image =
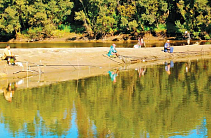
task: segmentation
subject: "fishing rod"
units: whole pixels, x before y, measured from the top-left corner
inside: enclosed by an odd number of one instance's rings
[[[31,73],[35,72],[40,73],[38,71],[34,70],[22,70],[20,71],[15,72],[12,74],[17,74],[21,72],[33,72]],[[43,73],[42,71],[41,73]]]
[[[94,67],[98,67],[100,66],[88,65],[73,65],[65,64],[61,65],[57,64],[46,65],[40,64],[41,65],[37,64],[39,65],[32,65],[28,67],[32,67],[43,66],[74,66],[72,67],[77,66],[85,66]]]
[[[119,64],[124,64],[121,62],[119,62],[106,55],[102,54],[103,56]]]

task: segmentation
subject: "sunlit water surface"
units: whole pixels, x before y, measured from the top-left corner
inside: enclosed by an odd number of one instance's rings
[[[12,47],[10,48],[79,48],[98,47],[108,47],[112,45],[112,43],[116,43],[117,47],[126,48],[133,48],[133,46],[137,44],[138,41],[134,40],[132,41],[128,41],[122,42],[116,41],[110,42],[104,41],[106,42],[91,42],[87,41],[83,42],[70,42],[72,41],[60,43],[56,42],[47,43],[45,42],[40,42],[22,43],[10,43],[8,44]],[[153,40],[145,40],[146,47],[163,47],[166,41],[164,40],[157,41]],[[187,41],[185,40],[170,40],[171,46],[180,46],[187,45]],[[211,44],[211,41],[207,41],[191,40],[191,43],[189,44],[197,44],[195,43],[202,45]],[[0,43],[0,48],[5,48],[5,46],[9,43]]]
[[[193,138],[211,137],[211,60],[199,60],[197,61],[178,62],[168,61],[161,65],[138,67],[134,69],[127,70],[115,69],[108,71],[106,75],[97,76],[78,80],[74,80],[36,88],[24,89],[19,89],[18,84],[22,82],[16,82],[8,84],[8,88],[5,87],[4,94],[0,95],[0,137],[5,137],[9,138],[14,137],[18,138],[23,137],[90,137],[137,138],[158,138],[162,137],[179,138],[184,138],[188,137]]]

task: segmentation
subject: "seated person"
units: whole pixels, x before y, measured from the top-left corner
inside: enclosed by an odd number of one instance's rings
[[[10,64],[15,65],[15,59],[16,61],[15,57],[10,50],[10,46],[8,44],[4,50],[2,57],[4,60],[7,60],[7,64]]]
[[[170,41],[168,39],[164,46],[164,52],[166,52],[170,51]]]
[[[115,44],[111,44],[113,45],[111,46],[109,51],[107,55],[110,57],[118,57],[118,55],[116,49],[116,45]]]

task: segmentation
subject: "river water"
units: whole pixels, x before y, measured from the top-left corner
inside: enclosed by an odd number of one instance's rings
[[[112,43],[116,43],[117,47],[119,47],[132,48],[136,43],[137,45],[137,41],[132,41],[120,42],[116,41],[112,42],[108,42],[104,41],[106,42],[70,42],[58,43],[54,42],[50,43],[38,42],[24,43],[0,43],[0,48],[6,48],[4,47],[8,44],[12,47],[10,48],[59,48],[82,48],[87,47],[85,48],[92,47],[108,47],[112,45]],[[163,47],[165,43],[165,41],[155,41],[145,40],[146,47]],[[172,40],[170,41],[172,46],[180,46],[187,45],[187,41],[185,40]],[[197,43],[201,45],[210,44],[211,44],[211,41],[205,41],[193,40],[192,39],[191,44],[195,44]]]
[[[106,75],[102,75],[76,80],[67,81],[40,87],[20,89],[18,86],[25,81],[21,80],[13,83],[9,83],[7,88],[3,89],[4,93],[0,95],[0,137],[5,137],[9,138],[16,137],[69,137],[73,138],[80,137],[90,137],[133,138],[158,138],[162,137],[179,138],[189,137],[193,138],[211,137],[211,72],[211,60],[200,59],[200,60],[181,62],[168,61],[161,65],[147,66],[141,66],[134,69],[124,70],[120,68],[109,70]]]

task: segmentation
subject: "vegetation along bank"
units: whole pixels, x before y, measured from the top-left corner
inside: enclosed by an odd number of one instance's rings
[[[0,41],[7,41],[11,39],[17,40],[38,41],[48,38],[68,38],[64,40],[75,40],[75,38],[83,40],[90,40],[105,39],[110,36],[119,36],[120,34],[122,40],[135,39],[139,36],[143,36],[146,34],[152,34],[153,36],[166,37],[173,37],[180,40],[185,31],[190,32],[192,39],[210,39],[211,35],[211,27],[210,23],[211,15],[211,2],[208,0],[196,0],[192,1],[178,0],[111,0],[104,0],[18,0],[14,1],[10,0],[0,1]],[[73,38],[73,34],[78,36]]]

